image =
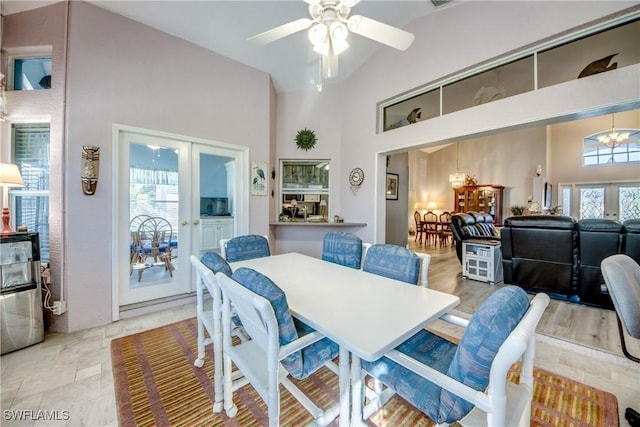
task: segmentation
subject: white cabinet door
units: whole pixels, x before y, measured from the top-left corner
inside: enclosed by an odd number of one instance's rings
[[[216,218],[212,219],[201,219],[201,245],[200,249],[202,252],[207,251],[219,251],[220,247],[219,243],[220,239],[229,238],[233,237],[233,218]]]

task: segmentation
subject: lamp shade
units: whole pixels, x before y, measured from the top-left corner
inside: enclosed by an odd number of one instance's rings
[[[324,199],[320,201],[319,206],[327,206],[327,204],[326,199],[325,201]]]
[[[7,187],[22,187],[24,184],[20,173],[17,165],[8,163],[0,163],[0,185]]]
[[[435,202],[431,201],[427,204],[427,209],[430,211],[436,210],[437,208],[437,204]]]

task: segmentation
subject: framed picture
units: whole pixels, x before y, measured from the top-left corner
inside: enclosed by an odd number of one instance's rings
[[[267,180],[266,178],[267,174],[268,166],[267,162],[251,161],[251,195],[267,195]]]
[[[398,200],[398,183],[399,175],[392,173],[386,173],[386,200]]]

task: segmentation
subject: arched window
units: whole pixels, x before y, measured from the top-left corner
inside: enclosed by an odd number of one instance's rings
[[[583,153],[583,166],[589,166],[616,163],[640,162],[640,129],[616,129],[618,134],[624,134],[628,133],[628,138],[616,143],[610,143],[602,142],[603,139],[609,137],[612,131],[610,129],[593,134],[584,138]]]

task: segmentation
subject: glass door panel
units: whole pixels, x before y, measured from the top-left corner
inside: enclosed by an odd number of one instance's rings
[[[627,184],[576,185],[575,190],[577,194],[578,206],[578,219],[592,218],[611,219],[623,222],[628,219],[635,218],[640,218],[640,183],[629,183]],[[567,199],[567,187],[563,188],[563,199]]]
[[[124,305],[167,297],[188,292],[190,288],[188,256],[191,237],[187,225],[181,218],[189,218],[190,204],[189,186],[190,174],[187,166],[190,156],[188,143],[176,140],[125,132],[125,143],[122,147],[127,161],[121,161],[122,168],[129,168],[121,172],[128,197],[128,221],[122,221],[122,226],[126,227],[127,241],[122,250],[128,253],[129,262],[120,282],[120,305]]]

